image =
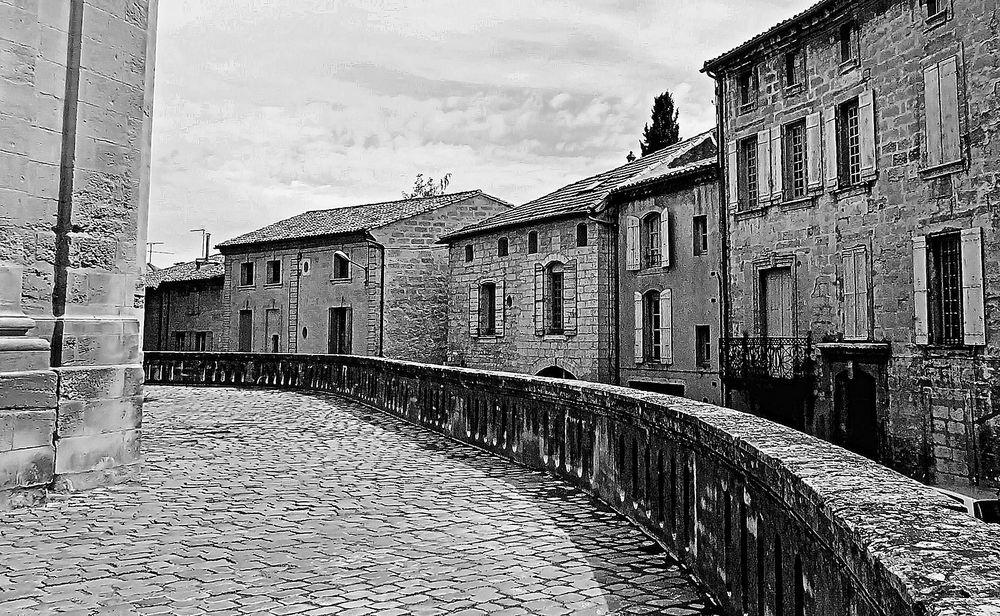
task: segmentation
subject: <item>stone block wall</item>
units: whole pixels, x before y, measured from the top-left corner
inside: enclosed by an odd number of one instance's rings
[[[0,441],[5,463],[0,464],[0,501],[20,502],[18,494],[39,493],[46,487],[72,488],[90,484],[94,472],[111,479],[127,476],[137,455],[137,444],[126,454],[118,442],[138,442],[139,416],[129,413],[136,394],[115,387],[103,392],[100,414],[108,415],[99,432],[75,435],[60,449],[61,425],[73,422],[69,401],[86,402],[83,397],[64,397],[78,381],[101,380],[108,371],[123,379],[141,366],[140,333],[151,119],[156,0],[111,3],[94,0],[28,0],[0,3],[0,83],[4,101],[0,122],[0,281],[0,406],[0,424],[11,437]],[[16,405],[30,391],[28,407]]]
[[[606,225],[590,220],[585,215],[533,223],[454,239],[450,244],[448,287],[448,364],[474,368],[535,374],[547,368],[558,367],[583,380],[609,383],[612,379],[611,300],[613,291],[611,282],[612,236]],[[572,335],[540,335],[536,333],[535,281],[536,265],[546,266],[554,261],[576,264],[575,306],[576,310],[576,333]],[[470,288],[491,281],[497,283],[497,293],[504,293],[503,325],[503,336],[474,337],[470,328]],[[588,226],[588,245],[581,247],[576,246],[576,228],[581,222]],[[528,233],[538,232],[538,252],[528,254]],[[508,240],[508,256],[498,256],[498,241],[501,237]],[[466,248],[473,246],[473,261],[465,261]]]
[[[990,380],[1000,350],[1000,241],[997,205],[1000,201],[1000,64],[1000,11],[993,0],[945,1],[946,19],[928,20],[924,2],[896,0],[879,2],[835,4],[820,21],[792,37],[781,37],[781,44],[758,49],[740,59],[757,65],[760,83],[758,105],[748,113],[737,112],[736,69],[721,75],[726,87],[724,139],[729,142],[834,106],[864,91],[874,92],[876,176],[871,182],[855,188],[837,190],[824,185],[803,201],[729,213],[730,242],[731,336],[758,332],[758,268],[776,258],[793,257],[797,336],[811,331],[814,341],[840,341],[844,336],[844,286],[841,258],[848,251],[863,247],[869,260],[871,340],[891,344],[891,357],[881,362],[872,376],[885,384],[877,412],[881,460],[916,477],[939,483],[999,486],[996,465],[987,459],[996,448],[997,413]],[[987,346],[952,348],[917,345],[914,338],[913,237],[950,229],[982,228],[986,295]],[[923,68],[953,56],[958,57],[962,166],[946,169],[928,169]],[[814,413],[804,418],[807,430],[830,438],[836,425],[833,370],[825,370],[816,383]],[[801,43],[807,66],[803,88],[784,88],[784,50]],[[852,21],[858,25],[858,63],[841,64],[838,36],[841,25]]]
[[[190,346],[195,332],[206,332],[206,350],[218,350],[222,348],[223,296],[223,277],[219,277],[208,280],[163,283],[156,289],[146,288],[144,305],[143,350],[188,350],[177,348],[175,335],[179,332],[185,332]]]

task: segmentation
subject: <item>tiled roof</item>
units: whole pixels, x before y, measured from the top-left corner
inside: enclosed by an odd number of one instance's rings
[[[157,268],[151,264],[147,265],[147,271],[145,281],[146,287],[154,289],[165,283],[195,281],[224,277],[224,259],[219,255],[210,256],[208,263],[203,260],[181,263],[165,268]]]
[[[283,220],[221,243],[217,247],[222,248],[261,243],[351,233],[374,229],[421,214],[482,194],[503,204],[499,199],[487,195],[480,190],[473,190],[430,197],[409,199],[311,211]]]
[[[591,208],[601,203],[611,191],[623,183],[653,168],[667,168],[683,159],[684,155],[713,136],[714,129],[643,157],[617,168],[579,180],[544,196],[459,230],[442,238],[443,242],[478,233],[535,221],[588,213]]]
[[[611,192],[615,194],[670,179],[680,177],[715,166],[718,162],[717,155],[696,160],[676,167],[661,165],[652,168],[620,184]]]
[[[754,37],[742,44],[704,63],[703,72],[713,70],[717,65],[730,58],[743,52],[776,34],[783,29],[810,17],[826,8],[847,2],[847,0],[820,0],[805,10],[787,19],[782,21],[766,31]]]

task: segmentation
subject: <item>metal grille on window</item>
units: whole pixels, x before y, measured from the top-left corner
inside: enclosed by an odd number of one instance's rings
[[[856,100],[853,103],[845,105],[843,119],[845,123],[846,134],[847,160],[847,179],[851,185],[856,185],[861,183],[861,153],[859,119],[859,109]]]
[[[935,239],[933,244],[934,262],[937,272],[937,296],[940,315],[938,319],[940,326],[937,337],[940,344],[963,344],[963,317],[962,294],[961,257],[960,239],[958,235],[949,235]]]
[[[561,333],[564,329],[563,316],[563,272],[551,272],[551,328],[553,332]]]
[[[656,267],[660,266],[662,257],[660,249],[661,243],[660,238],[661,228],[660,216],[656,215],[649,215],[646,220],[646,232],[647,240],[646,245],[647,249],[646,260],[647,267]]]
[[[788,131],[789,147],[791,167],[791,185],[790,198],[796,198],[806,196],[807,174],[805,147],[805,126],[803,122],[789,126]]]
[[[756,207],[758,203],[758,180],[757,143],[756,139],[747,139],[742,142],[744,163],[743,167],[745,176],[744,184],[746,188],[743,202],[748,209]]]

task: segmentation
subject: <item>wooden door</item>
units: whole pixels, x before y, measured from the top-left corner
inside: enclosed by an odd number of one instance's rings
[[[238,345],[239,352],[252,352],[252,335],[253,319],[251,310],[241,310],[239,313],[239,322],[238,326],[239,330]]]

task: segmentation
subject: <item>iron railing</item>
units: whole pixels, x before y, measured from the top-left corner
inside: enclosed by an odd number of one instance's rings
[[[753,380],[774,380],[797,381],[811,378],[813,374],[813,347],[811,337],[743,337],[722,338],[720,343],[723,378],[730,382]]]

